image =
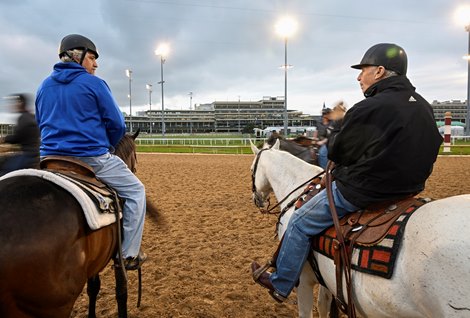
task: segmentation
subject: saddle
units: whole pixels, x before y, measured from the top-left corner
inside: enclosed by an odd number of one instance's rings
[[[342,234],[346,241],[350,241],[354,244],[369,246],[375,245],[381,242],[393,224],[409,207],[413,206],[417,207],[424,204],[423,200],[411,196],[401,200],[395,201],[388,201],[379,203],[346,215],[339,220],[340,227]],[[298,209],[305,203],[314,197],[319,191],[323,189],[320,178],[317,178],[311,181],[311,182],[297,199],[295,203],[295,208]],[[336,229],[333,225],[323,233],[327,234],[331,237],[337,237]]]
[[[363,246],[372,247],[381,243],[387,235],[389,235],[398,220],[408,214],[410,214],[428,201],[410,196],[399,200],[382,202],[346,215],[337,222],[338,226],[334,225],[326,230],[320,235],[313,238],[312,243],[313,248],[326,256],[332,257],[334,261],[336,270],[337,295],[336,299],[339,309],[355,318],[354,310],[354,305],[350,293],[350,279],[346,279],[346,285],[348,292],[348,302],[345,301],[343,293],[343,284],[342,273],[350,277],[352,263],[351,261],[353,249],[358,246]],[[295,207],[299,208],[319,192],[324,187],[318,180],[313,180],[296,201]],[[309,261],[319,282],[325,286],[324,282],[314,258],[309,256]],[[393,262],[390,266],[393,268]]]
[[[72,182],[81,188],[93,201],[99,210],[106,213],[114,213],[121,208],[118,207],[121,203],[120,199],[115,191],[97,178],[92,167],[84,162],[75,158],[64,156],[48,156],[40,161],[40,169],[52,172]]]
[[[414,197],[409,197],[400,201],[392,202],[386,202],[378,206],[372,206],[347,215],[340,219],[340,228],[347,243],[368,246],[375,245],[382,241],[392,225],[406,210],[412,206],[417,207],[423,205],[423,201]],[[336,237],[336,229],[333,227],[328,230],[330,235]]]

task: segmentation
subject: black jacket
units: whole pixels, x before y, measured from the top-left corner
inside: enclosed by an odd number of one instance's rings
[[[39,144],[40,138],[39,133],[39,129],[34,115],[26,111],[22,112],[18,119],[17,124],[14,129],[13,134],[5,137],[5,142],[12,144],[20,144],[22,151],[31,154],[29,155],[39,156]]]
[[[372,85],[365,93],[366,98],[352,107],[345,115],[341,129],[334,131],[329,141],[329,159],[335,162],[336,166],[333,173],[340,191],[349,202],[361,208],[377,202],[396,199],[421,192],[424,188],[426,180],[432,172],[432,168],[437,156],[442,139],[436,125],[432,109],[428,102],[415,92],[415,88],[405,76],[392,76]]]

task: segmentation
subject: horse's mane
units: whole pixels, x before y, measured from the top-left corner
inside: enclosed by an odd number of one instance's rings
[[[271,134],[269,138],[265,141],[268,145],[273,146],[278,139],[280,140],[284,140],[284,137],[280,135],[276,134]]]
[[[296,136],[294,139],[291,140],[297,143],[307,142],[311,142],[312,140],[311,138],[301,135]]]
[[[115,155],[121,158],[128,166],[131,171],[135,172],[135,166],[137,161],[135,139],[136,135],[125,134],[121,139],[115,148]]]
[[[117,145],[115,149],[115,155],[116,155],[123,159],[127,157],[130,153],[135,152],[136,147],[135,144],[133,136],[127,134],[122,137],[122,138]]]

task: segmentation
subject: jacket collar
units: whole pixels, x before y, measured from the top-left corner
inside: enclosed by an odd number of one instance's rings
[[[383,90],[392,88],[401,89],[410,89],[414,91],[415,89],[409,80],[406,76],[393,76],[383,79],[376,83],[372,85],[364,92],[364,96],[367,98],[375,95],[380,92],[385,91]]]

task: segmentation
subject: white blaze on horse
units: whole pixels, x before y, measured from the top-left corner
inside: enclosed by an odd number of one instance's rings
[[[388,279],[356,271],[352,272],[353,295],[357,312],[365,317],[470,317],[470,195],[459,195],[427,203],[414,212],[409,219],[405,228],[392,277]],[[255,192],[254,198],[257,205],[268,198],[270,191],[274,192],[279,201],[293,189],[315,175],[320,168],[310,165],[286,152],[280,150],[277,142],[271,149],[261,152],[252,144],[252,149],[257,158],[257,167],[252,166]],[[332,260],[314,251],[313,256],[317,261],[320,272],[329,290],[336,295],[335,265]],[[299,299],[299,315],[305,314],[311,304],[301,304],[301,300],[311,297],[312,291],[307,296],[305,289],[311,281],[315,279],[305,265],[300,280],[300,285],[297,291]],[[278,236],[281,238],[294,209],[290,209],[282,218]],[[320,314],[323,316],[328,305],[323,303],[320,307]]]

